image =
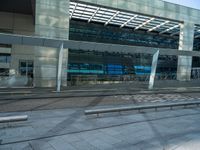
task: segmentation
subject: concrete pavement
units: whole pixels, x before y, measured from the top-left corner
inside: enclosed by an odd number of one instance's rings
[[[152,111],[140,113],[140,114],[133,112],[126,112],[120,115],[118,114],[114,114],[104,115],[98,118],[94,116],[85,116],[83,113],[83,109],[77,109],[43,110],[40,111],[3,113],[3,115],[22,114],[28,114],[30,119],[26,122],[22,122],[9,124],[1,124],[0,127],[1,142],[0,147],[1,150],[12,150],[10,149],[19,150],[25,149],[36,150],[72,150],[93,149],[100,150],[102,149],[107,150],[116,149],[125,150],[129,149],[134,150],[190,150],[198,150],[200,143],[200,131],[199,127],[200,121],[200,108],[195,108],[171,110],[161,110],[157,112]]]
[[[0,99],[0,116],[25,115],[29,116],[28,121],[22,122],[0,124],[0,150],[94,150],[143,150],[199,150],[200,144],[200,107],[190,108],[185,109],[181,108],[177,108],[173,110],[165,109],[159,109],[156,113],[153,109],[140,113],[133,111],[100,115],[97,119],[96,115],[84,116],[84,110],[89,108],[112,107],[124,105],[136,105],[164,103],[182,102],[189,101],[200,101],[200,93],[198,93],[198,88],[192,92],[184,92],[185,89],[175,89],[182,92],[172,92],[165,90],[166,92],[161,91],[152,92],[146,91],[134,92],[130,88],[117,90],[111,89],[107,91],[99,88],[90,90],[84,89],[77,89],[71,89],[71,92],[62,93],[56,97],[51,97],[53,93],[44,92],[27,94],[28,98],[23,98],[24,94],[12,94],[14,95],[4,94]],[[36,97],[46,93],[46,97],[41,98]]]

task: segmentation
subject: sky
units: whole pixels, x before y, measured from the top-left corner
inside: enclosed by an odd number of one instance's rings
[[[178,4],[183,5],[189,7],[196,8],[194,9],[199,9],[200,11],[200,0],[163,0],[165,1]]]

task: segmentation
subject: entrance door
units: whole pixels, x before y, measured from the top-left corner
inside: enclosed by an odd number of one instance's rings
[[[19,63],[19,71],[21,76],[26,76],[28,79],[28,86],[33,86],[33,66],[34,68],[33,61],[31,60],[20,60]]]

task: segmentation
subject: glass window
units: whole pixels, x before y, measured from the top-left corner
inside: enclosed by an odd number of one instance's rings
[[[25,60],[20,60],[19,65],[19,69],[20,75],[24,76],[28,76],[33,77],[33,61]]]
[[[10,54],[0,54],[0,63],[10,63],[11,58]]]
[[[0,56],[0,62],[2,63],[6,63],[6,56]]]

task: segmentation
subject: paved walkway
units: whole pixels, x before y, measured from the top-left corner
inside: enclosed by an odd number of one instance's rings
[[[112,114],[104,115],[98,118],[94,116],[85,116],[82,109],[77,109],[44,110],[40,111],[11,113],[0,113],[5,116],[15,114],[29,114],[29,121],[24,122],[5,124],[0,124],[0,142],[1,140],[0,149],[3,150],[75,150],[111,150],[115,149],[124,150],[192,150],[199,150],[200,142],[200,130],[199,126],[200,122],[200,108],[181,109],[173,110],[161,110],[157,112],[151,111],[144,113],[125,112],[121,115],[117,114]]]
[[[48,90],[46,97],[42,97],[42,93],[29,93],[28,95],[18,94],[8,95],[10,94],[5,94],[0,97],[0,116],[5,116],[27,114],[29,117],[28,121],[22,122],[0,124],[0,150],[94,150],[118,150],[192,150],[199,150],[200,144],[200,130],[199,126],[200,122],[200,108],[176,109],[172,110],[162,109],[156,112],[152,110],[146,111],[148,112],[139,113],[132,111],[128,112],[124,112],[120,115],[119,113],[114,113],[102,115],[98,118],[94,115],[90,116],[84,116],[84,110],[89,108],[125,105],[140,105],[149,103],[153,104],[158,103],[166,103],[188,101],[200,101],[200,93],[196,92],[200,89],[192,93],[190,92],[185,93],[177,91],[170,93],[170,91],[158,93],[156,92],[134,92],[130,89],[101,89],[97,89],[92,89],[89,91],[82,89],[82,91],[75,89],[52,98],[52,93],[48,95]],[[188,89],[177,89],[183,91]]]

